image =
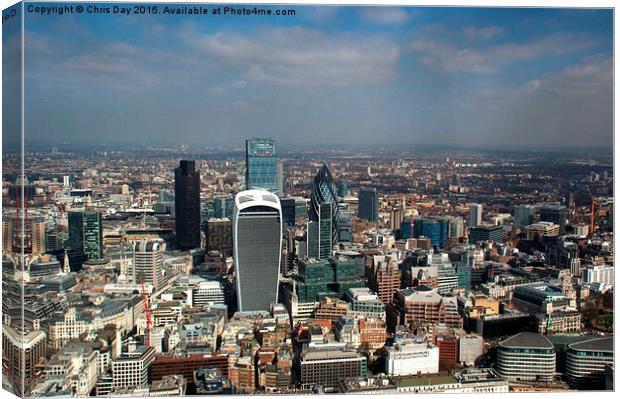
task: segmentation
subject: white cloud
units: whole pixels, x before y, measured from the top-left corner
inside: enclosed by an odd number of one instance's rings
[[[304,9],[304,14],[307,18],[316,22],[322,22],[331,20],[336,14],[338,7],[336,6],[331,6],[328,5],[324,6],[315,6]]]
[[[473,73],[490,73],[495,71],[494,67],[488,63],[485,55],[476,50],[465,48],[460,49],[451,44],[427,40],[414,40],[409,47],[416,52],[422,54],[421,61],[427,65],[436,65],[448,72],[465,71]]]
[[[361,13],[362,18],[367,21],[375,24],[388,25],[399,25],[408,21],[410,17],[409,13],[405,10],[401,8],[391,7],[366,7]]]
[[[329,35],[321,32],[300,27],[274,28],[265,29],[250,36],[245,36],[238,33],[227,33],[221,32],[196,38],[196,33],[186,35],[187,39],[206,57],[240,69],[245,80],[290,85],[338,87],[356,85],[380,84],[396,76],[396,63],[400,54],[399,46],[384,37],[372,36],[363,38],[341,35]]]
[[[501,66],[515,62],[535,59],[550,56],[556,56],[575,52],[592,46],[593,42],[587,36],[562,33],[558,33],[526,43],[511,43],[474,47],[461,47],[453,43],[436,41],[431,39],[417,39],[411,42],[409,48],[415,52],[421,54],[425,64],[436,65],[448,72],[465,72],[483,74],[496,72]]]

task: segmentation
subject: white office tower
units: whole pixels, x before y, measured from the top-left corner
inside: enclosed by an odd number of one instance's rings
[[[482,222],[482,204],[471,203],[467,206],[469,206],[469,227],[475,227],[481,224]]]
[[[239,311],[251,311],[262,310],[269,311],[271,303],[277,303],[279,272],[281,261],[282,237],[282,225],[281,208],[279,198],[268,191],[260,189],[254,189],[238,193],[235,198],[233,217],[233,225],[234,261],[236,276],[237,305]]]
[[[133,253],[132,276],[135,283],[140,284],[142,282],[152,284],[155,290],[160,289],[163,281],[165,241],[160,238],[155,240],[151,240],[135,242],[133,246]]]

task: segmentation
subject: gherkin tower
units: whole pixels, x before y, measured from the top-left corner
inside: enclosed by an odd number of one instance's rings
[[[339,221],[339,213],[337,192],[335,184],[331,174],[327,166],[324,163],[314,178],[311,190],[311,200],[309,212],[309,221],[320,222],[320,206],[327,203],[332,203],[331,228],[332,242],[334,243],[338,241]]]

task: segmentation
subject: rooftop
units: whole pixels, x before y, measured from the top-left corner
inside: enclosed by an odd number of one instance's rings
[[[569,344],[569,348],[580,351],[597,351],[608,352],[613,353],[613,337],[606,337],[602,338],[598,338],[590,340]]]
[[[546,349],[554,349],[554,345],[544,336],[540,334],[527,332],[522,332],[506,339],[499,344],[503,347],[510,348],[523,348]]]
[[[459,381],[453,376],[449,375],[445,376],[435,375],[421,375],[419,376],[411,376],[400,378],[396,381],[396,385],[398,388],[403,387],[415,386],[434,385],[455,384]]]
[[[325,350],[321,349],[308,350],[302,357],[302,361],[332,360],[341,359],[356,359],[362,357],[357,351],[349,350],[343,350],[338,348],[338,349]]]

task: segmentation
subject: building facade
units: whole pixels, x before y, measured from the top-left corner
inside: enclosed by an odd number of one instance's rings
[[[319,204],[318,207],[318,220],[316,221],[312,220],[308,222],[307,237],[307,255],[309,258],[326,259],[330,257],[332,252],[333,228],[333,211],[335,204],[330,202]]]
[[[150,381],[149,376],[149,370],[151,365],[155,359],[156,355],[156,350],[152,347],[148,348],[141,346],[132,351],[121,354],[118,358],[112,360],[111,364],[112,376],[113,380],[112,385],[114,390],[131,388],[146,387]]]
[[[276,146],[276,141],[269,138],[253,138],[246,140],[246,187],[248,190],[257,189],[263,189],[271,192],[277,195],[281,195],[278,178],[278,166]]]
[[[500,342],[497,355],[497,369],[500,376],[511,382],[542,382],[544,383],[553,381],[556,367],[556,357],[554,346],[545,336],[534,333],[523,332],[508,338]]]
[[[360,377],[365,378],[367,375],[367,362],[366,357],[355,351],[336,348],[327,350],[315,349],[311,349],[302,354],[299,362],[300,372],[300,381],[303,387],[308,387],[314,385],[321,385],[324,387],[337,387],[340,381],[352,377]]]
[[[68,216],[69,230],[69,248],[71,252],[84,254],[89,259],[100,259],[103,254],[103,236],[102,217],[101,212],[83,211],[81,212],[69,212]]]
[[[206,247],[207,251],[217,250],[224,257],[228,257],[232,256],[233,250],[232,227],[232,220],[227,218],[217,219],[213,218],[206,221]]]
[[[434,374],[439,372],[439,348],[436,346],[423,341],[407,340],[403,340],[387,348],[384,355],[385,363],[384,367],[387,374],[391,376],[397,376],[414,375],[419,373],[424,374]]]
[[[331,173],[326,165],[323,165],[319,170],[314,179],[311,187],[310,202],[310,207],[308,213],[308,221],[319,222],[320,220],[321,205],[327,203],[332,203],[332,242],[337,242],[338,238],[340,215],[340,211],[338,205],[338,199],[334,182]]]
[[[133,277],[135,283],[141,284],[142,282],[152,284],[155,290],[161,287],[163,280],[163,275],[165,243],[162,239],[156,240],[138,241],[133,244],[133,263],[132,267]]]
[[[566,353],[566,369],[565,373],[570,386],[577,389],[596,389],[600,390],[605,389],[605,367],[614,361],[613,337],[605,337],[569,344]]]
[[[200,174],[195,165],[195,161],[191,160],[180,160],[180,167],[174,169],[175,179],[175,204],[176,236],[177,243],[181,249],[191,249],[200,247]]]
[[[277,196],[265,190],[248,190],[236,194],[233,221],[234,262],[236,274],[237,302],[239,311],[269,310],[270,303],[277,303],[278,284],[281,260],[282,238],[282,221],[280,203]]]
[[[480,204],[472,203],[468,205],[469,209],[469,217],[468,221],[469,227],[475,227],[481,224],[482,222],[482,205]]]
[[[376,188],[360,188],[358,195],[358,217],[367,221],[376,222],[378,219],[378,194]]]

